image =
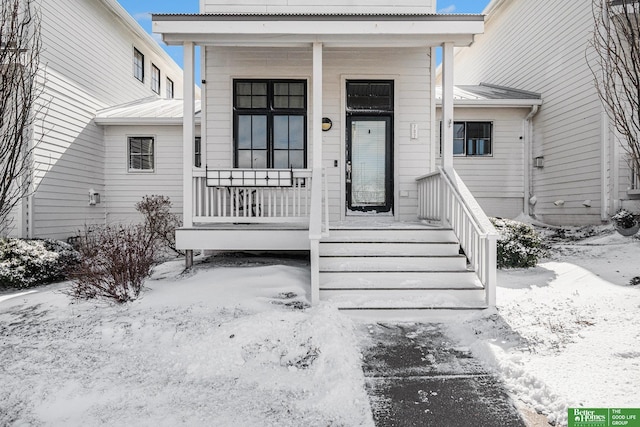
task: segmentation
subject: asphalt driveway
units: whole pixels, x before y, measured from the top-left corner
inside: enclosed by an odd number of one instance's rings
[[[438,324],[388,324],[379,323],[360,326],[363,337],[363,367],[369,396],[376,426],[493,427],[526,426],[516,408],[500,382],[491,374],[465,349],[456,347]]]

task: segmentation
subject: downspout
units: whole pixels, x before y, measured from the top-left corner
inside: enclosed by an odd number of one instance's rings
[[[524,215],[529,216],[530,214],[530,201],[532,190],[532,184],[531,180],[532,172],[532,147],[533,129],[532,120],[539,110],[539,105],[533,105],[529,113],[524,120],[525,129],[526,129],[524,145],[524,181],[523,185],[524,189],[523,211]]]
[[[611,190],[609,186],[610,180],[611,178],[615,184],[613,191],[618,191],[617,179],[616,179],[618,172],[615,166],[616,161],[611,162],[609,143],[609,119],[603,107],[601,110],[601,210],[601,221],[608,221],[608,213],[609,203],[611,196]],[[611,164],[609,168],[611,176],[607,176],[607,168],[609,161]]]

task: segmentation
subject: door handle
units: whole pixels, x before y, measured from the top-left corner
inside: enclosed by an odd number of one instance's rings
[[[346,164],[346,181],[347,183],[351,183],[352,166],[351,161],[347,161]]]

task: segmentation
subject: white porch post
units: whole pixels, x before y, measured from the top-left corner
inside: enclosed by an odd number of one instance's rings
[[[454,127],[453,88],[453,43],[447,42],[442,44],[442,138],[442,151],[443,167],[448,170],[453,168],[453,131]]]
[[[322,59],[323,51],[323,46],[321,42],[313,42],[313,57],[312,94],[313,98],[312,131],[313,156],[312,163],[312,194],[309,231],[310,247],[311,279],[311,304],[314,305],[319,302],[319,241],[322,236],[322,114],[322,91],[323,69]]]
[[[313,169],[322,169],[322,118],[323,114],[322,109],[322,101],[323,57],[323,44],[316,41],[313,45]]]
[[[184,52],[184,63],[183,96],[184,100],[183,109],[183,226],[190,229],[193,225],[193,179],[192,175],[194,134],[195,136],[194,103],[195,96],[194,83],[194,42],[186,42],[183,44]]]

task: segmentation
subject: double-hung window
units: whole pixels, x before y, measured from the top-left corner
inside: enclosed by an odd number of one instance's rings
[[[155,64],[151,64],[151,88],[156,94],[160,94],[160,70]]]
[[[194,166],[197,167],[201,167],[202,163],[202,158],[201,141],[201,137],[195,137],[194,144]]]
[[[166,98],[169,99],[173,99],[174,97],[174,82],[169,78],[167,78],[166,81]]]
[[[492,155],[492,122],[470,122],[454,122],[453,137],[453,154],[456,156],[488,156]],[[441,124],[441,148],[442,146],[442,122]]]
[[[128,172],[152,172],[154,169],[154,137],[144,136],[146,137],[128,137]]]
[[[144,82],[144,55],[138,50],[134,48],[133,68],[134,77],[138,79],[139,81]]]
[[[246,80],[234,80],[234,168],[306,168],[307,138],[306,122],[307,118],[307,97],[306,80]]]

